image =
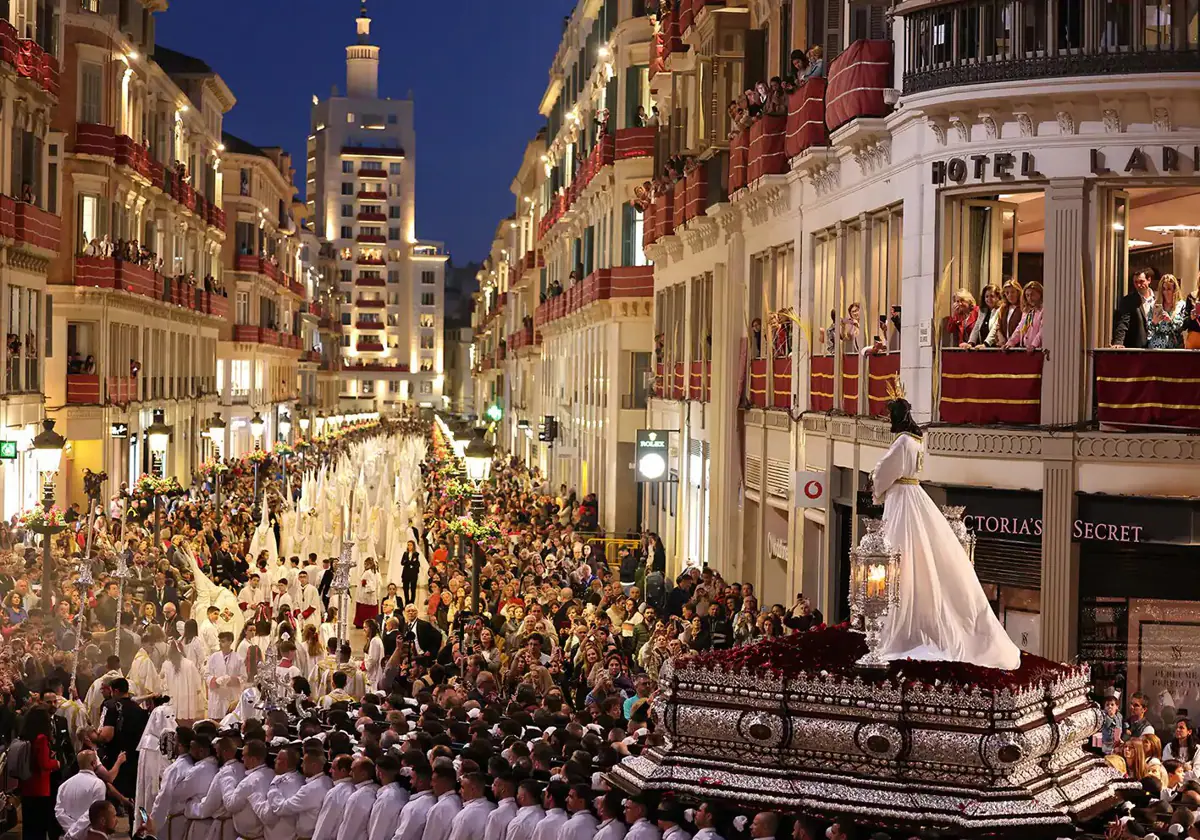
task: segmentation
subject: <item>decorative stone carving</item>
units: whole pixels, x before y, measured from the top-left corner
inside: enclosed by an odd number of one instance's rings
[[[1172,129],[1169,109],[1165,104],[1153,106],[1152,116],[1153,126],[1156,131],[1161,132],[1170,132]]]
[[[891,143],[889,138],[883,138],[878,141],[865,144],[854,149],[854,158],[859,167],[861,175],[866,176],[886,169],[891,164]]]
[[[1076,457],[1083,460],[1124,461],[1148,461],[1173,462],[1200,461],[1200,440],[1188,437],[1166,436],[1160,437],[1101,433],[1078,436],[1075,445]]]
[[[941,146],[945,146],[947,142],[947,130],[949,123],[944,118],[934,117],[927,117],[927,123],[933,132],[937,143]]]
[[[1021,137],[1031,137],[1036,136],[1037,130],[1037,123],[1033,106],[1026,104],[1013,105],[1013,115],[1017,121]]]
[[[990,457],[1002,455],[1036,458],[1042,455],[1043,438],[1040,434],[1030,433],[993,432],[982,429],[954,429],[941,428],[930,430],[926,438],[926,452],[930,455],[948,455],[974,457]]]
[[[1060,135],[1074,135],[1076,131],[1075,121],[1072,114],[1066,110],[1058,110],[1056,113],[1056,118],[1058,125]]]
[[[960,113],[950,114],[949,121],[950,125],[954,128],[960,142],[965,144],[970,142],[970,123],[965,115]]]
[[[823,196],[835,191],[840,187],[840,164],[836,161],[823,166],[814,168],[809,175],[810,180],[818,196]]]
[[[999,139],[1000,132],[999,127],[999,123],[996,117],[996,111],[989,109],[984,109],[979,114],[979,119],[984,128],[987,140],[994,140]]]
[[[1103,126],[1106,133],[1120,133],[1122,129],[1119,112],[1115,107],[1103,108],[1102,115]]]

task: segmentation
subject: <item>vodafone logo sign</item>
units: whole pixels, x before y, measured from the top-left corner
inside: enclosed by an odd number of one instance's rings
[[[827,476],[824,472],[810,471],[799,471],[796,475],[796,486],[798,490],[796,494],[796,508],[824,508],[826,504]]]

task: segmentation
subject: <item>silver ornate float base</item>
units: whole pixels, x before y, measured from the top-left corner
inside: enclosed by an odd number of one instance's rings
[[[667,742],[619,764],[610,775],[612,783],[629,791],[674,791],[676,796],[719,800],[745,808],[777,808],[828,817],[845,816],[878,825],[924,827],[962,836],[978,834],[1032,836],[1043,828],[1050,833],[1103,814],[1121,802],[1121,790],[1134,787],[1084,747],[1100,725],[1099,711],[1088,695],[1089,669],[1051,664],[1030,669],[1029,683],[999,690],[939,681],[928,685],[902,673],[931,663],[894,663],[888,672],[837,669],[793,676],[725,670],[695,657],[664,666],[654,710]]]

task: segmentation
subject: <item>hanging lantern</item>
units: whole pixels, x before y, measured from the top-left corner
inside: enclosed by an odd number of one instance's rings
[[[887,667],[888,662],[880,657],[879,650],[883,621],[888,612],[897,606],[899,593],[900,554],[887,540],[883,533],[881,520],[869,519],[865,521],[865,533],[857,547],[851,551],[850,602],[852,627],[860,628],[866,637],[868,652],[857,661],[859,666],[877,668]]]
[[[963,517],[966,510],[965,506],[942,506],[941,510],[957,540],[962,546],[970,562],[974,567],[975,557],[976,535],[969,531]]]

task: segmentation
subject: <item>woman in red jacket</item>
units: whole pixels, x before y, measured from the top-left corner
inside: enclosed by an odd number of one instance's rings
[[[22,840],[46,840],[55,822],[54,809],[54,799],[51,795],[51,773],[59,768],[58,761],[52,757],[51,746],[52,722],[48,709],[40,705],[32,708],[26,713],[21,735],[30,745],[30,778],[19,783],[18,790],[21,800],[22,824]]]

